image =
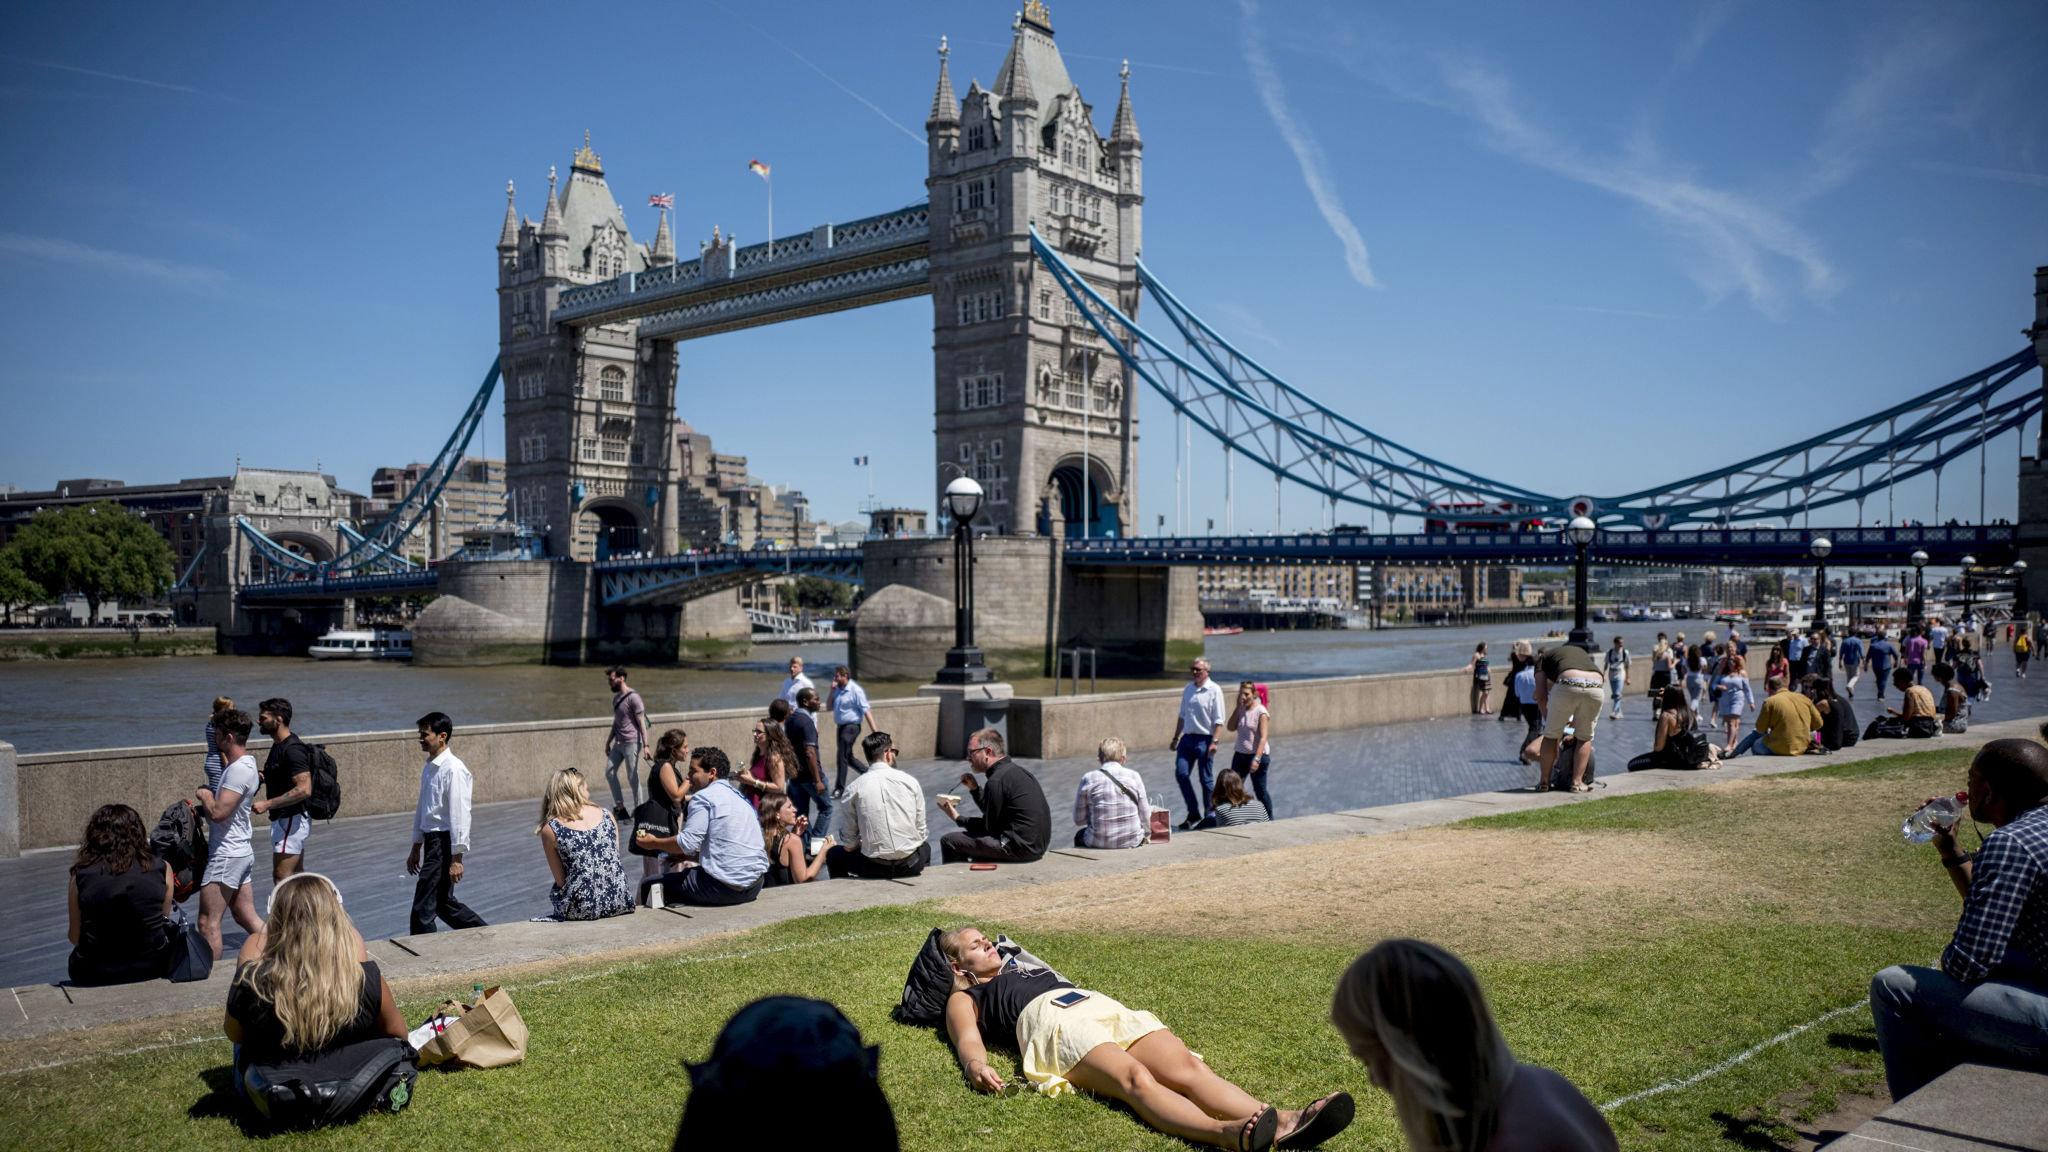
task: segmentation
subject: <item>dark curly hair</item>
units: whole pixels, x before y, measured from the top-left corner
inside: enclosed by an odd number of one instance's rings
[[[155,866],[155,859],[149,848],[148,834],[138,813],[126,804],[107,804],[98,808],[88,820],[72,870],[75,874],[96,864],[104,865],[110,873],[123,874],[139,864],[146,872]]]

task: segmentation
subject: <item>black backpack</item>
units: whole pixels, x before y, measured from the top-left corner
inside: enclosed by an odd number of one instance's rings
[[[252,1107],[274,1128],[308,1129],[346,1122],[372,1110],[398,1112],[409,1104],[418,1073],[414,1053],[407,1040],[386,1036],[349,1043],[306,1062],[267,1066],[248,1064],[237,1071]]]
[[[1553,768],[1550,786],[1552,790],[1569,791],[1572,785],[1572,764],[1580,741],[1574,736],[1561,741]],[[1587,767],[1583,782],[1589,785],[1594,782],[1596,770],[1595,753],[1589,753]]]
[[[170,865],[173,871],[174,900],[182,902],[197,890],[208,863],[209,841],[207,822],[188,800],[180,799],[166,808],[150,837],[150,851],[160,860]]]
[[[338,814],[342,799],[338,776],[338,766],[324,744],[313,744],[309,746],[311,766],[311,794],[304,804],[304,811],[313,818],[332,819]]]

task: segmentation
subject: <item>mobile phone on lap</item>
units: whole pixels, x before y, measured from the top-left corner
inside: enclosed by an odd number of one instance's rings
[[[1052,1003],[1055,1007],[1064,1008],[1073,1006],[1090,998],[1091,993],[1077,989],[1072,989],[1056,997]]]

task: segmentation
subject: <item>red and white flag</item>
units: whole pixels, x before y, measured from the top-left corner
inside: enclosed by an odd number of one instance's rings
[[[770,178],[771,169],[769,165],[754,158],[749,164],[750,171],[766,180]]]
[[[656,194],[649,196],[648,202],[649,206],[665,209],[672,209],[674,205],[674,194]]]

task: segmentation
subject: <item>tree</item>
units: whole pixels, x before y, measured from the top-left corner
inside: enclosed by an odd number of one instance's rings
[[[1784,575],[1778,571],[1768,571],[1753,574],[1751,590],[1751,603],[1756,604],[1767,604],[1783,599],[1785,590]]]
[[[38,582],[30,578],[22,568],[19,546],[11,544],[0,549],[0,608],[9,624],[13,623],[12,614],[17,608],[35,604],[51,598],[48,590]]]
[[[105,502],[39,511],[17,535],[11,547],[18,548],[21,568],[28,578],[54,594],[81,594],[87,601],[90,619],[97,620],[101,604],[108,599],[158,597],[175,579],[173,553],[161,537],[145,522],[117,504]]]
[[[852,585],[810,576],[800,576],[790,583],[790,598],[797,607],[811,609],[843,610],[853,603],[855,589]]]

